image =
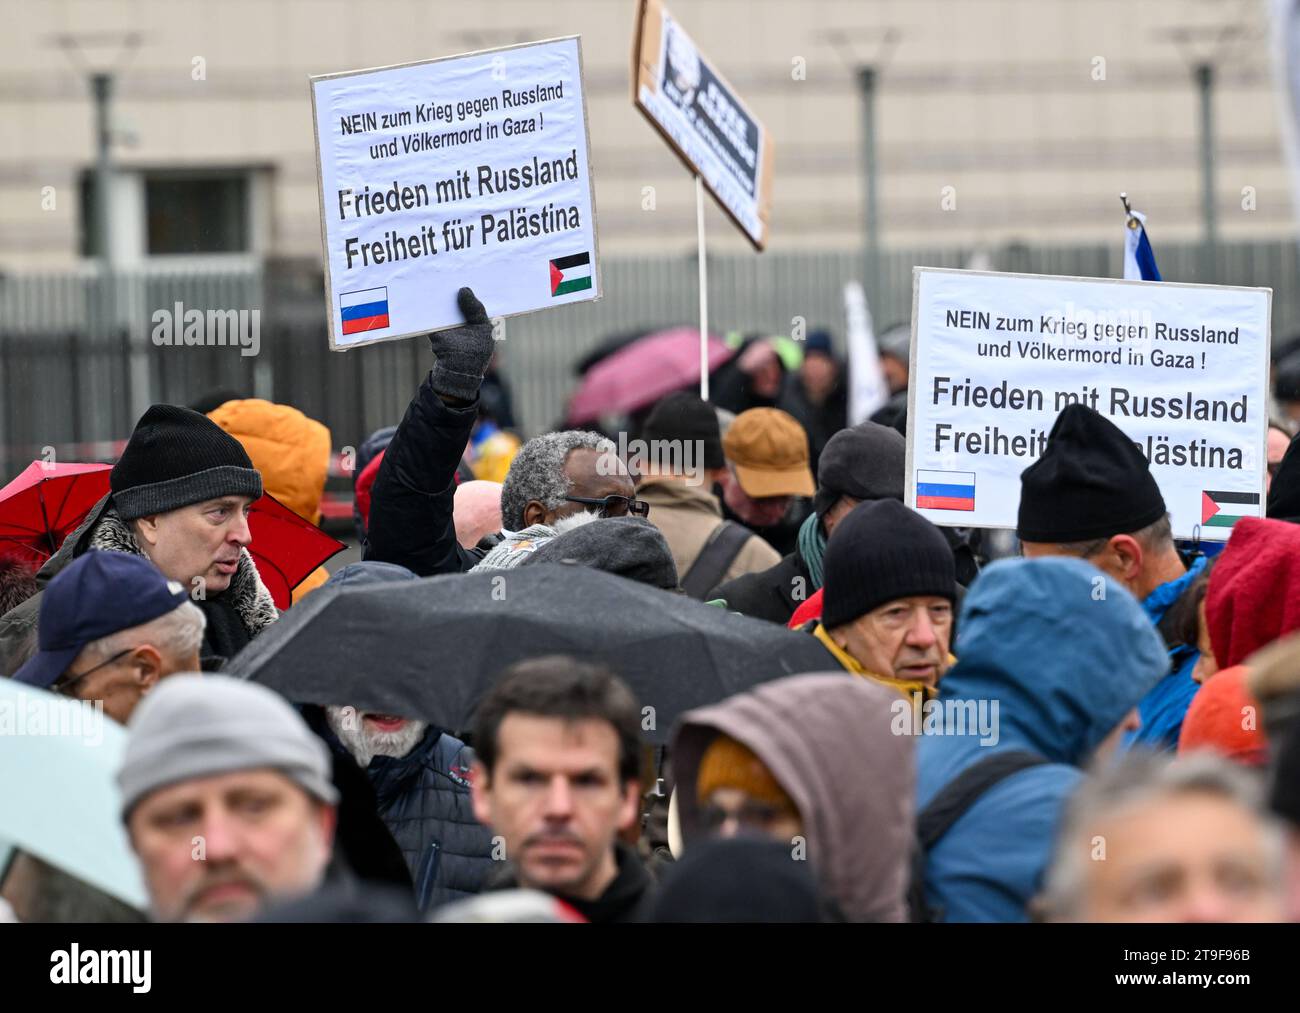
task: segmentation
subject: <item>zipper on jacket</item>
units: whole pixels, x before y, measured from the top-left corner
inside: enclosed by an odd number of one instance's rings
[[[421,912],[426,912],[440,865],[440,844],[436,841],[431,843],[420,873],[420,879],[417,891],[418,907]]]

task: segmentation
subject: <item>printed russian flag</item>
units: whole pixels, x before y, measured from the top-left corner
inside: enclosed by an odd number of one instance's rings
[[[386,287],[343,293],[340,297],[342,328],[342,334],[347,335],[390,327],[389,308]]]
[[[969,511],[975,510],[975,473],[917,470],[916,505],[918,509],[939,509]]]

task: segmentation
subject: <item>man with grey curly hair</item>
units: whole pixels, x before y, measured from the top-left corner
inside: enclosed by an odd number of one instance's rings
[[[1280,828],[1261,809],[1259,786],[1249,773],[1216,756],[1201,753],[1171,761],[1168,755],[1134,750],[1118,765],[1096,772],[1083,783],[1068,805],[1044,893],[1033,905],[1047,918],[1060,921],[1196,923],[1205,922],[1272,922],[1285,920],[1283,881],[1283,841]]]
[[[387,449],[373,487],[364,560],[398,564],[421,577],[470,570],[484,560],[482,550],[460,547],[454,527],[455,474],[477,414],[479,386],[494,349],[494,324],[471,290],[463,287],[456,298],[465,324],[428,335],[437,361],[412,400]],[[508,473],[502,490],[503,538],[514,551],[510,565],[529,554],[533,536],[554,537],[554,524],[585,511],[597,516],[620,516],[649,509],[636,502],[632,478],[610,441],[596,433],[566,430],[537,437],[522,446]],[[538,525],[546,530],[518,537]]]
[[[595,432],[572,430],[543,434],[525,443],[513,461],[502,488],[502,539],[474,570],[513,568],[557,535],[598,517],[618,517],[649,512],[646,505],[637,500],[630,472],[611,441]]]

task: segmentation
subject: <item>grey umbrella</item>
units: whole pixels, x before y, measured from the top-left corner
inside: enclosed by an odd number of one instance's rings
[[[675,718],[685,710],[720,700],[765,681],[797,673],[838,669],[834,659],[813,637],[583,566],[542,564],[524,568],[364,586],[324,587],[298,603],[230,662],[226,672],[270,685],[294,703],[352,705],[361,710],[420,718],[451,731],[470,727],[477,706],[505,667],[519,660],[557,653],[605,662],[630,685],[647,711],[643,726],[650,742],[665,743]]]

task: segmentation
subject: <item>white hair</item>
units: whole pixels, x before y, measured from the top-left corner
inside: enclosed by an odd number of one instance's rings
[[[366,768],[375,756],[389,756],[399,758],[409,754],[422,739],[428,726],[427,722],[411,719],[401,728],[393,733],[365,729],[362,712],[351,706],[339,706],[331,705],[324,707],[328,725],[361,768]]]
[[[1095,833],[1098,825],[1123,810],[1150,805],[1153,801],[1191,794],[1209,794],[1235,804],[1252,813],[1263,825],[1270,864],[1280,877],[1284,860],[1284,841],[1280,825],[1262,808],[1262,789],[1258,779],[1250,772],[1213,753],[1205,752],[1179,757],[1137,749],[1107,768],[1097,770],[1088,776],[1068,801],[1051,863],[1046,873],[1044,891],[1034,904],[1050,917],[1072,920],[1082,915],[1089,869],[1085,844]]]
[[[185,601],[176,608],[146,623],[116,632],[86,645],[82,653],[89,661],[98,664],[125,650],[129,650],[144,645],[152,645],[169,660],[187,659],[200,649],[206,626],[206,617],[200,608],[191,601]]]
[[[511,464],[502,487],[501,498],[502,525],[509,530],[518,531],[524,527],[524,510],[529,502],[537,500],[550,512],[564,506],[571,487],[564,470],[569,454],[577,449],[589,449],[601,453],[617,453],[617,448],[609,439],[595,432],[575,430],[544,433],[528,441],[521,447]]]

